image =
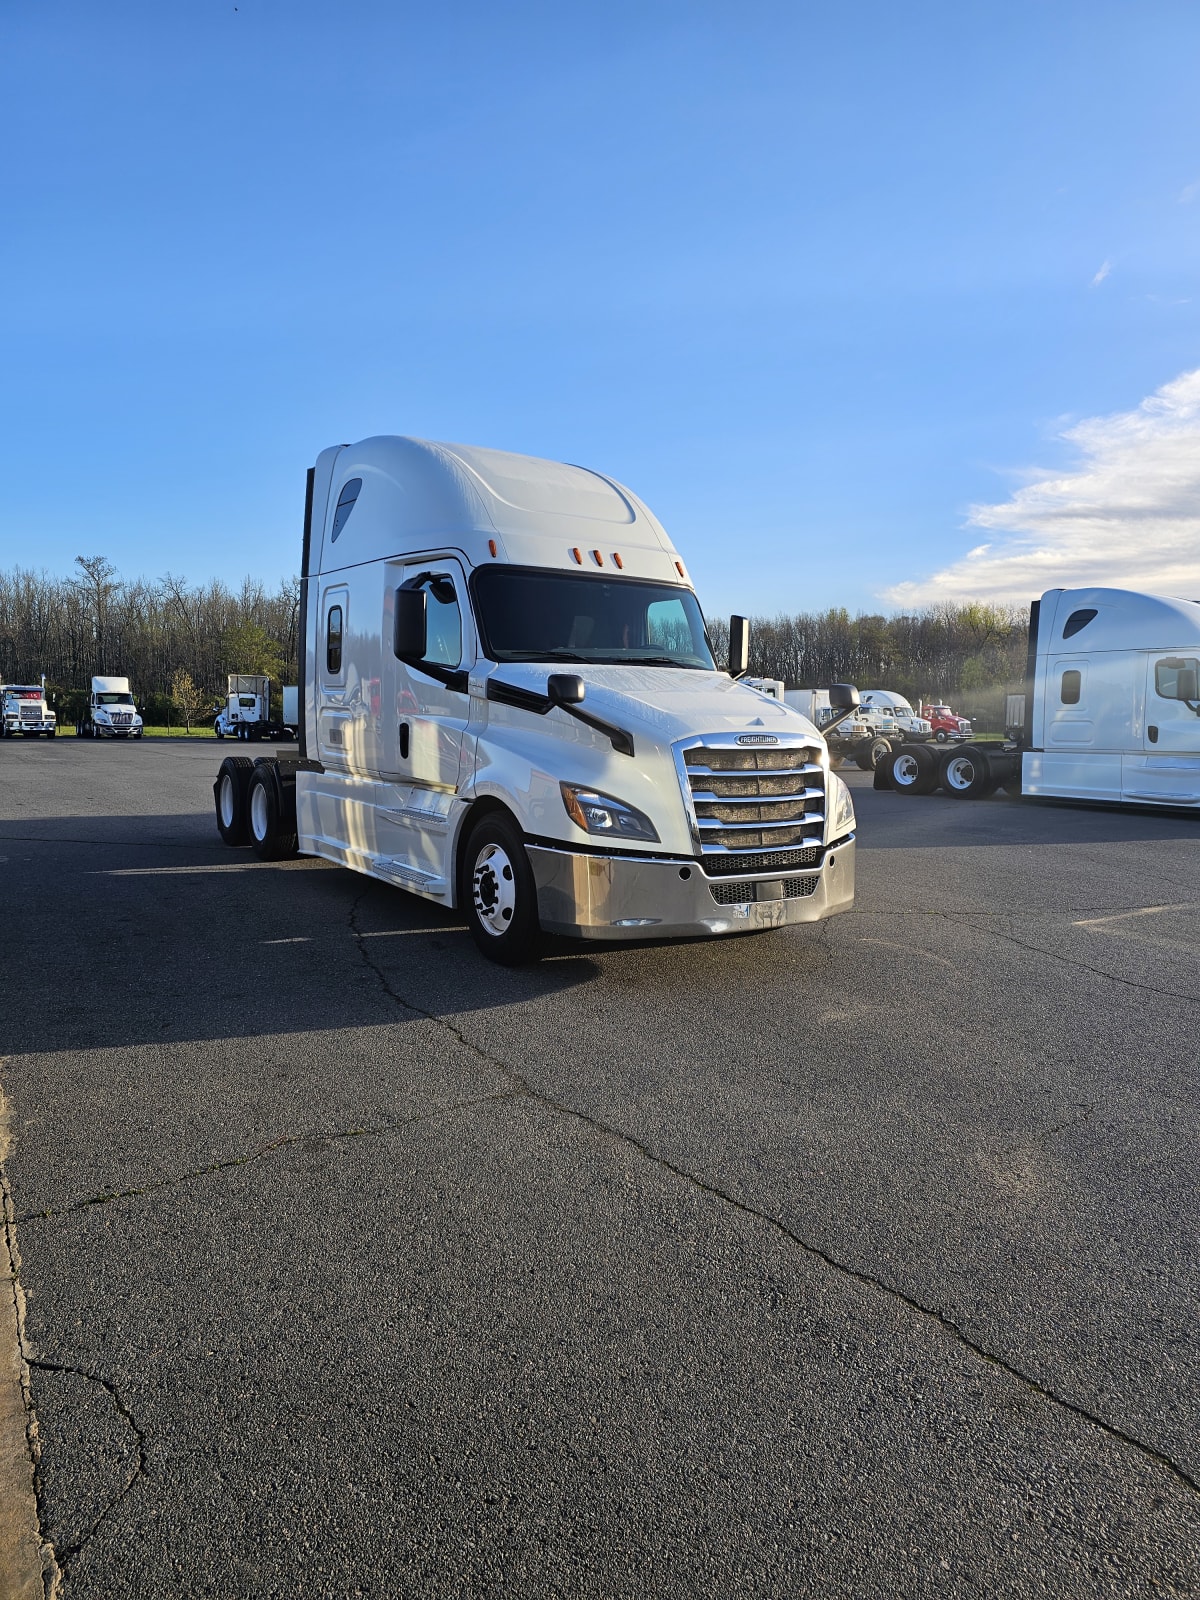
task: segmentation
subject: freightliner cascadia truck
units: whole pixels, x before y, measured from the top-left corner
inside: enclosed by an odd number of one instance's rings
[[[483,954],[506,965],[535,957],[542,931],[594,940],[720,935],[819,920],[850,908],[854,890],[855,817],[849,789],[830,769],[825,741],[805,716],[735,681],[745,669],[745,619],[733,619],[730,671],[718,670],[684,561],[646,505],[614,480],[577,466],[402,437],[377,437],[322,452],[308,478],[302,555],[301,710],[297,758],[227,756],[213,785],[218,829],[228,845],[250,844],[263,859],[310,853],[461,912]],[[847,712],[858,700],[851,686],[837,686],[834,704]]]
[[[1151,806],[1200,808],[1200,602],[1108,588],[1052,589],[1032,603],[1024,695],[1010,696],[1009,736],[1004,743],[967,742],[938,751],[925,744],[903,744],[876,771],[876,786],[916,795],[940,789],[957,798],[984,799],[1001,787],[1012,796]]]

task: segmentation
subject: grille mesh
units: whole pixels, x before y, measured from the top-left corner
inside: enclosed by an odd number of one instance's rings
[[[710,892],[715,902],[721,905],[752,903],[757,897],[757,883],[740,881],[710,884]],[[814,893],[819,879],[815,874],[807,877],[790,877],[783,880],[784,899],[808,897]]]
[[[818,865],[822,855],[822,848],[818,846],[785,851],[745,852],[706,856],[703,863],[705,873],[708,877],[779,871],[791,867],[803,868]]]

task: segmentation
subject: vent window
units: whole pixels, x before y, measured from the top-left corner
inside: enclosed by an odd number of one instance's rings
[[[342,489],[337,503],[331,535],[331,543],[337,540],[356,502],[362,486],[362,478],[355,478],[348,481]]]
[[[1075,611],[1069,616],[1063,628],[1062,637],[1068,639],[1079,633],[1084,628],[1097,616],[1098,612],[1096,608],[1084,608]]]
[[[1069,669],[1062,673],[1060,697],[1062,705],[1076,705],[1080,702],[1082,677],[1081,671],[1077,669]]]

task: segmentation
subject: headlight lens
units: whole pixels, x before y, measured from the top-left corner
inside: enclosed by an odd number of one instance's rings
[[[851,793],[844,781],[836,774],[831,772],[827,775],[830,819],[829,839],[834,840],[851,831],[855,825],[855,815]]]
[[[638,810],[616,799],[582,785],[573,785],[560,782],[560,789],[565,807],[572,820],[584,831],[592,835],[633,839],[658,842],[659,837],[650,819]]]

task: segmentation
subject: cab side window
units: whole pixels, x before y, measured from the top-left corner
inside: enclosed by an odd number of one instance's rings
[[[1078,669],[1069,669],[1062,673],[1060,696],[1062,705],[1077,705],[1080,701],[1081,696],[1082,674]]]
[[[1163,659],[1155,663],[1155,688],[1158,696],[1165,699],[1186,700],[1194,698],[1200,673],[1200,660],[1193,658],[1180,658],[1172,657]]]
[[[429,580],[425,586],[427,594],[427,645],[424,659],[432,663],[452,668],[460,665],[462,657],[462,619],[454,584],[450,576],[438,575]]]
[[[343,634],[343,609],[339,604],[328,609],[326,625],[326,664],[327,672],[330,677],[336,677],[340,675],[342,667]]]

